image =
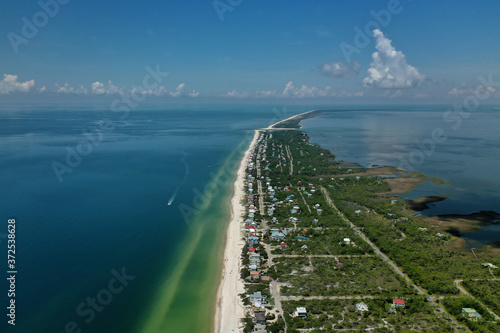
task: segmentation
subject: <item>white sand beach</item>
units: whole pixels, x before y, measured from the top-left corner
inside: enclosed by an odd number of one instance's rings
[[[245,196],[244,186],[246,174],[246,170],[251,152],[255,149],[261,131],[256,129],[253,139],[243,157],[239,166],[236,179],[234,186],[234,194],[231,200],[231,220],[228,226],[224,254],[224,259],[222,276],[217,295],[216,307],[214,323],[214,333],[221,333],[242,332],[243,326],[241,319],[245,317],[244,309],[239,294],[245,292],[243,281],[240,277],[241,263],[241,251],[245,244],[242,238],[242,229],[246,211],[242,201]],[[314,111],[312,110],[288,118],[284,120],[277,122],[265,129],[274,129],[275,126],[286,121],[303,116]]]
[[[245,211],[245,207],[242,203],[245,196],[244,185],[249,157],[255,147],[261,131],[256,130],[253,139],[243,157],[240,163],[234,187],[234,194],[231,200],[231,220],[228,226],[226,242],[224,253],[224,262],[221,282],[218,292],[214,325],[214,332],[219,333],[240,332],[242,327],[241,320],[245,316],[243,306],[239,295],[245,291],[243,281],[240,277],[241,262],[240,258],[244,242],[241,238],[241,232],[243,224]]]

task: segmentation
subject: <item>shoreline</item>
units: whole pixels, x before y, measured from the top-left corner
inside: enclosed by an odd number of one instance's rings
[[[226,230],[226,237],[224,251],[224,260],[221,275],[221,280],[217,292],[213,329],[213,333],[239,332],[239,329],[242,325],[241,321],[245,316],[244,310],[241,299],[238,295],[245,292],[243,281],[240,276],[241,262],[240,254],[245,244],[241,238],[241,226],[245,216],[245,207],[242,203],[242,199],[245,195],[244,188],[244,184],[246,176],[246,170],[250,154],[255,148],[259,137],[262,131],[279,129],[274,126],[295,120],[301,121],[307,115],[317,110],[310,110],[277,122],[263,129],[254,130],[254,136],[243,156],[239,165],[236,178],[234,185],[234,193],[230,203],[231,219]]]
[[[319,110],[310,110],[290,117],[283,120],[277,122],[271,125],[264,129],[264,130],[268,130],[283,129],[281,130],[290,129],[298,129],[302,128],[302,125],[300,125],[300,121],[306,118],[306,115],[316,112]],[[294,120],[298,121],[298,127],[288,128],[279,128],[275,126],[277,126]]]
[[[224,258],[220,282],[217,293],[213,333],[225,332],[239,332],[239,328],[241,324],[240,320],[245,316],[244,309],[239,295],[245,291],[243,281],[240,277],[241,260],[240,256],[244,243],[241,237],[241,223],[244,219],[245,207],[241,202],[245,194],[244,189],[244,185],[249,156],[255,147],[262,130],[255,130],[253,138],[243,156],[240,162],[234,186],[234,193],[230,203],[231,215],[231,219],[227,227],[224,254]]]

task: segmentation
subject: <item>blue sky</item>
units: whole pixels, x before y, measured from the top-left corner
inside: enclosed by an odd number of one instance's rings
[[[37,1],[7,0],[0,4],[1,35],[0,42],[0,102],[49,100],[54,101],[89,101],[134,91],[155,100],[168,101],[188,100],[209,101],[237,100],[268,101],[286,99],[347,103],[381,102],[438,103],[459,102],[479,89],[494,103],[500,99],[500,86],[484,87],[484,82],[500,82],[500,19],[500,2],[493,0],[472,1],[452,0],[428,1],[419,0],[351,1],[219,0],[168,1],[41,0],[49,5],[45,11]],[[148,73],[146,66],[170,73],[151,89],[144,89],[143,80]],[[349,60],[341,50],[341,45],[356,47]],[[355,44],[356,28],[369,32],[369,37],[359,36],[361,43]],[[387,14],[380,23],[373,17],[372,12]],[[23,27],[38,22],[36,32]],[[54,9],[54,3],[59,7],[55,15],[45,14]],[[486,79],[482,84],[479,75]]]

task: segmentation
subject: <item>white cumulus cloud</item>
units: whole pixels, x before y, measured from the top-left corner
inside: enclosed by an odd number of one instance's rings
[[[182,84],[179,84],[175,91],[173,91],[169,92],[170,96],[175,97],[179,97],[183,92],[185,88],[185,84],[184,83],[180,83]]]
[[[104,94],[105,92],[104,84],[100,82],[97,81],[91,84],[91,88],[93,93],[96,94],[101,95],[99,94]]]
[[[18,82],[18,75],[4,74],[4,79],[0,81],[0,94],[8,94],[12,92],[29,92],[33,88],[35,84],[35,80],[26,81],[24,82]]]
[[[93,94],[102,95],[104,94],[109,95],[113,95],[118,94],[122,95],[126,93],[125,89],[117,87],[117,86],[113,84],[111,80],[109,80],[107,84],[104,84],[98,81],[95,82],[91,84],[91,91]]]
[[[88,94],[88,89],[81,85],[77,87],[72,87],[74,86],[69,85],[69,83],[64,83],[63,85],[55,84],[55,88],[57,93],[76,94]]]
[[[373,59],[371,66],[368,70],[368,76],[363,80],[363,84],[368,87],[389,88],[398,88],[396,89],[416,87],[422,84],[425,80],[426,76],[422,74],[414,67],[408,64],[405,56],[401,51],[397,51],[391,44],[391,40],[385,37],[380,30],[376,29],[373,31],[376,42],[375,46],[378,51],[372,54]]]

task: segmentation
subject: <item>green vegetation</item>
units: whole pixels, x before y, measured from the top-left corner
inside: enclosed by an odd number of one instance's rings
[[[283,305],[289,329],[323,328],[320,332],[333,332],[338,329],[347,330],[362,330],[371,329],[375,332],[453,332],[453,327],[446,321],[433,315],[433,310],[423,297],[414,297],[406,300],[406,309],[395,309],[392,305],[392,298],[382,297],[382,298],[357,300],[353,299],[313,300],[287,301]],[[307,318],[292,317],[294,311],[299,305],[307,308]],[[364,302],[370,310],[360,313],[355,309],[358,302]]]
[[[298,169],[298,175],[290,175],[275,168],[270,174],[271,179],[279,178],[282,183],[289,184],[313,184],[317,187],[324,186],[339,209],[371,239],[382,251],[390,256],[413,280],[431,293],[446,294],[459,294],[453,280],[462,278],[483,279],[488,278],[488,272],[468,254],[447,248],[452,237],[448,235],[442,238],[437,237],[432,229],[426,232],[418,229],[429,227],[416,216],[408,216],[403,212],[406,207],[404,200],[398,200],[395,204],[391,202],[395,197],[385,194],[391,188],[384,178],[373,176],[356,177],[348,175],[353,172],[334,161],[335,157],[327,150],[307,142],[307,135],[299,131],[274,131],[272,140],[276,146],[287,145],[293,156],[293,164],[306,166],[306,170]],[[342,225],[338,217],[326,204],[319,191],[315,191],[314,195],[308,199],[312,205],[318,202],[323,210],[321,216],[302,208],[296,216],[299,220],[309,221],[316,217],[320,221],[327,216],[325,224]],[[291,187],[293,195],[301,197],[296,188]],[[498,259],[483,257],[485,261],[498,262]],[[355,168],[357,174],[363,173],[363,168]],[[269,158],[271,166],[277,157]],[[356,214],[356,210],[361,210],[362,214]],[[345,177],[337,177],[340,173]]]
[[[317,255],[356,255],[373,254],[373,249],[365,242],[353,231],[349,228],[345,227],[336,227],[318,230],[312,229],[299,229],[288,232],[286,241],[288,246],[287,250],[275,249],[271,253],[278,255],[306,255],[310,254]],[[297,240],[297,236],[309,238],[308,241]],[[342,240],[349,237],[351,243],[348,245]],[[279,242],[277,241],[270,241],[270,244],[278,246]],[[305,251],[301,249],[304,244],[309,248]]]
[[[500,327],[498,323],[493,321],[493,316],[481,305],[476,301],[469,297],[449,297],[444,299],[443,303],[447,310],[461,322],[468,326],[473,332],[490,333],[498,332]],[[464,308],[471,308],[475,310],[483,317],[479,319],[467,316],[462,310]]]
[[[500,259],[488,256],[484,251],[476,250],[477,259],[466,251],[454,249],[449,245],[457,238],[449,234],[439,234],[420,217],[409,214],[406,200],[387,194],[392,190],[388,178],[426,179],[424,175],[385,168],[383,175],[376,174],[378,169],[368,169],[337,161],[330,151],[309,143],[306,133],[295,130],[265,132],[263,140],[253,162],[261,168],[250,172],[256,180],[253,187],[256,204],[264,203],[266,215],[255,214],[255,221],[259,223],[257,234],[261,243],[257,250],[262,256],[261,272],[279,283],[281,302],[289,333],[309,328],[310,332],[356,331],[370,329],[377,332],[453,332],[457,328],[448,313],[437,311],[438,305],[430,296],[444,299],[443,304],[455,318],[475,332],[494,332],[499,322],[473,298],[458,297],[459,292],[455,280],[462,280],[469,292],[496,313],[500,313],[500,282],[491,280],[498,272],[484,267],[480,264],[488,261],[500,267]],[[259,291],[271,298],[272,294],[268,282],[247,281],[247,294]],[[377,254],[364,235],[411,279],[410,283]],[[462,315],[462,307],[468,304],[479,311],[484,318],[473,320]],[[283,318],[279,317],[267,326],[270,332],[283,332],[284,325]],[[248,277],[248,246],[242,252],[242,276]],[[297,318],[292,315],[294,308],[304,306],[308,309],[308,318]],[[362,299],[369,307],[369,312],[357,313],[355,305]],[[405,298],[405,309],[392,307],[392,298]],[[285,239],[278,239],[276,233],[282,233]],[[281,248],[280,243],[285,242],[287,247]],[[332,207],[329,197],[337,207]],[[416,283],[417,289],[408,284]],[[257,193],[258,184],[262,190]]]
[[[387,264],[377,257],[362,257],[344,257],[337,260],[333,258],[309,258],[305,257],[295,258],[282,257],[275,259],[275,271],[274,275],[279,277],[279,281],[293,287],[282,286],[282,295],[293,295],[308,296],[315,295],[324,296],[347,295],[391,295],[396,296],[413,294],[415,290],[409,288],[399,277],[394,274]]]
[[[498,314],[500,311],[500,280],[477,280],[467,279],[463,281],[464,288],[465,286],[468,291],[476,297],[493,311]]]

